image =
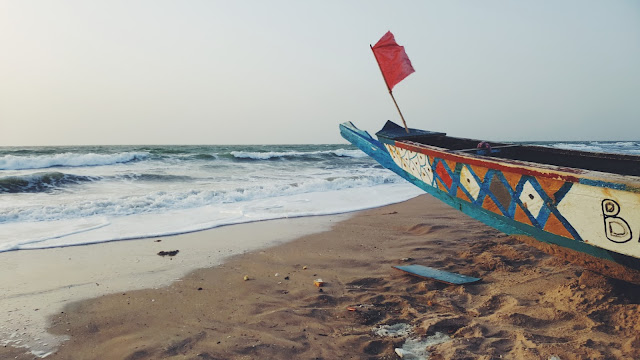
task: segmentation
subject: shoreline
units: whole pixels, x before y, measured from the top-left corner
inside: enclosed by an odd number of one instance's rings
[[[295,240],[232,256],[221,265],[195,270],[167,286],[149,289],[125,291],[68,304],[62,312],[51,316],[48,331],[58,336],[70,336],[49,359],[236,359],[269,358],[329,359],[340,358],[367,359],[398,359],[397,351],[423,351],[418,358],[443,359],[623,359],[640,357],[640,304],[637,300],[640,287],[609,279],[546,254],[482,224],[425,194],[404,202],[358,212],[318,232],[301,235]],[[481,278],[480,282],[463,286],[449,285],[406,275],[390,266],[413,263]],[[0,355],[20,359],[34,358],[13,349],[0,347]],[[313,281],[321,277],[326,286],[316,287]],[[397,336],[385,336],[394,328]]]
[[[49,317],[61,311],[64,306],[79,301],[124,291],[168,286],[193,270],[217,266],[232,256],[293,240],[302,235],[326,230],[335,222],[348,218],[351,214],[343,214],[258,221],[175,235],[54,248],[4,252],[0,253],[0,303],[5,310],[0,317],[0,345],[26,347],[36,355],[43,356],[53,352],[60,343],[66,340],[66,336],[55,336],[46,332]],[[160,251],[169,252],[179,250],[175,256],[157,256]]]

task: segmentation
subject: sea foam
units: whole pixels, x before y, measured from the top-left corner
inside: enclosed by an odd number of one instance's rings
[[[351,176],[313,177],[294,181],[268,182],[259,181],[216,190],[210,189],[190,189],[182,187],[172,191],[166,189],[136,193],[129,192],[98,197],[90,193],[73,201],[54,203],[32,203],[3,210],[0,206],[0,223],[19,222],[53,221],[94,216],[126,216],[138,214],[161,213],[167,211],[189,209],[233,203],[240,203],[259,200],[277,199],[287,196],[315,193],[326,193],[334,191],[373,187],[379,185],[405,182],[397,176],[389,171],[379,170],[368,174],[355,174]]]
[[[172,210],[155,213],[134,213],[126,216],[98,215],[36,222],[19,222],[0,224],[0,252],[23,249],[37,249],[81,245],[111,241],[160,236],[166,236],[208,229],[221,226],[265,220],[335,214],[361,210],[407,200],[423,193],[420,189],[408,183],[386,184],[370,187],[356,188],[297,194],[190,208]]]

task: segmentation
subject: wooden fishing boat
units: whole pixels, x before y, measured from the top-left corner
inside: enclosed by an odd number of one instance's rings
[[[451,137],[443,133],[403,128],[390,121],[376,134],[377,140],[350,122],[340,124],[340,130],[343,137],[386,167],[433,196],[486,224],[501,231],[515,236],[546,251],[610,276],[640,284],[640,156],[577,151],[538,146],[504,143],[489,143],[479,140]]]

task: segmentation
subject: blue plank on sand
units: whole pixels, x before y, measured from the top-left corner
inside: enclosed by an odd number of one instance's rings
[[[392,267],[410,274],[425,278],[428,278],[447,283],[460,285],[461,284],[473,283],[482,280],[479,278],[477,278],[449,272],[433,268],[420,265],[408,265],[404,266],[394,266]]]

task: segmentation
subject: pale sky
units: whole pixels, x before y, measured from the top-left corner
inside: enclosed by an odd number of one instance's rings
[[[126,144],[251,144],[342,143],[337,124],[349,120],[373,134],[389,119],[400,122],[369,47],[390,29],[410,57],[416,72],[395,87],[394,94],[410,127],[446,132],[450,135],[495,140],[640,140],[640,1],[616,1],[352,1],[272,1],[58,0],[54,1],[0,0],[0,146],[27,145]]]

